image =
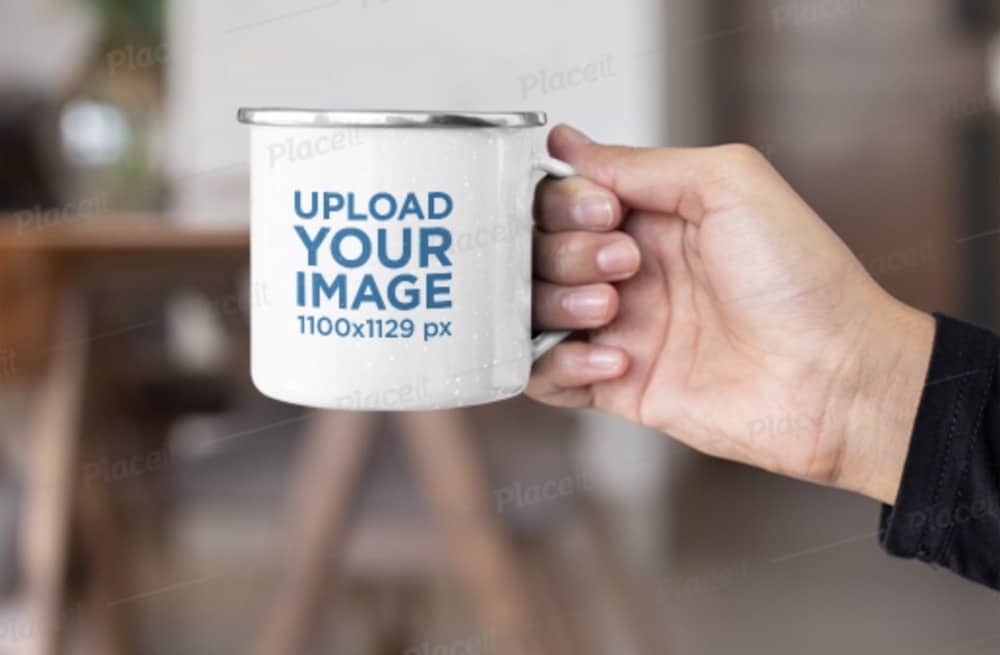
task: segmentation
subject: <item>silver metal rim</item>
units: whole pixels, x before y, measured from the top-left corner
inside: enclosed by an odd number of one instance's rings
[[[275,108],[240,108],[237,115],[238,121],[245,124],[282,127],[385,127],[389,128],[440,127],[465,128],[477,127],[492,128],[520,128],[544,126],[547,121],[546,113],[540,111],[524,112],[486,112],[444,111],[318,110]]]

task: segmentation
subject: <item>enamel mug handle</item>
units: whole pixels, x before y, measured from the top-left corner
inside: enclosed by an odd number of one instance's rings
[[[536,361],[550,350],[567,338],[572,333],[568,331],[557,331],[555,332],[542,332],[532,340],[532,360]],[[553,158],[548,158],[533,163],[533,168],[544,173],[548,176],[561,179],[577,175],[577,171],[569,164]]]

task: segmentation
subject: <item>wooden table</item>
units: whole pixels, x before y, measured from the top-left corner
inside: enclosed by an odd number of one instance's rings
[[[32,458],[27,472],[25,522],[22,531],[30,621],[40,629],[34,653],[50,655],[59,651],[59,624],[63,612],[67,546],[74,521],[83,520],[82,542],[94,579],[89,608],[107,654],[132,653],[136,648],[117,600],[129,592],[120,536],[105,487],[80,482],[80,469],[93,447],[95,412],[115,391],[102,388],[101,369],[110,362],[94,346],[135,326],[115,324],[100,301],[109,295],[147,293],[188,285],[216,293],[235,293],[232,280],[247,266],[248,236],[244,230],[191,230],[143,216],[118,216],[26,229],[0,216],[0,299],[16,306],[14,313],[27,318],[0,332],[0,343],[14,343],[26,377],[41,375],[41,389],[32,426]],[[421,486],[448,546],[449,555],[484,627],[498,634],[498,653],[525,655],[542,652],[530,599],[514,551],[492,508],[483,468],[470,446],[470,435],[460,412],[397,414]],[[345,529],[347,510],[362,469],[373,422],[369,414],[318,411],[312,422],[287,513],[287,570],[252,648],[263,655],[288,655],[302,651],[319,597],[323,570]],[[5,280],[3,269],[21,276]]]
[[[0,217],[0,302],[5,320],[0,323],[0,347],[14,354],[14,365],[3,381],[24,380],[37,384],[38,392],[31,422],[21,542],[28,624],[35,628],[37,637],[28,644],[31,652],[46,655],[59,651],[62,620],[66,611],[65,582],[70,532],[78,532],[94,583],[85,612],[97,628],[104,651],[112,655],[135,651],[123,613],[113,600],[123,597],[129,584],[120,533],[104,485],[87,482],[80,470],[95,446],[96,405],[106,403],[109,390],[101,383],[103,362],[94,347],[113,341],[114,336],[142,326],[117,325],[101,310],[98,300],[118,293],[142,293],[179,286],[211,289],[232,288],[237,275],[248,266],[249,234],[243,229],[201,231],[180,228],[149,216],[91,217],[44,226],[21,225],[16,217]]]

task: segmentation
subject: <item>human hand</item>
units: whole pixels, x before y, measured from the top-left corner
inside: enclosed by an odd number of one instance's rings
[[[756,150],[741,145],[704,149],[639,149],[599,145],[564,125],[550,134],[550,152],[578,168],[580,177],[542,182],[536,198],[536,218],[540,230],[535,247],[534,323],[538,329],[569,329],[588,332],[588,340],[564,342],[538,362],[526,393],[543,402],[564,407],[592,407],[662,431],[703,452],[798,478],[855,491],[894,504],[933,341],[934,319],[897,301],[878,286],[847,247]]]

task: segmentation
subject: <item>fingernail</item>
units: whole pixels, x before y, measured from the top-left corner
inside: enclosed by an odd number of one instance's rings
[[[594,347],[590,352],[588,356],[588,365],[593,368],[604,370],[618,370],[623,364],[624,360],[624,356],[622,352],[616,349],[601,347]]]
[[[639,265],[640,253],[634,243],[629,239],[622,238],[600,249],[597,255],[597,264],[599,269],[607,275],[616,276],[630,275],[636,271]]]
[[[575,318],[586,320],[599,320],[607,317],[609,305],[609,299],[605,293],[589,291],[574,291],[566,294],[562,301],[564,308]]]
[[[592,228],[605,229],[612,227],[614,219],[614,212],[611,200],[602,194],[582,197],[573,207],[573,218],[579,225]]]

